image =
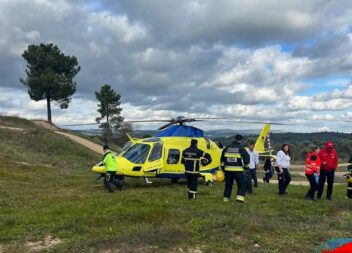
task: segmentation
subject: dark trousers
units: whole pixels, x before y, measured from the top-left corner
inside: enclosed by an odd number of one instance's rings
[[[313,200],[314,200],[314,196],[316,191],[317,191],[318,187],[318,185],[316,181],[315,176],[312,174],[306,174],[306,176],[310,184],[310,188],[307,193],[306,196],[307,197]]]
[[[254,187],[257,187],[258,186],[257,177],[256,169],[250,169],[251,179],[252,179],[254,183]]]
[[[199,174],[189,173],[186,172],[187,185],[188,189],[188,198],[190,199],[194,199],[196,198],[198,182],[198,178]]]
[[[243,171],[225,171],[225,184],[224,197],[226,198],[230,198],[234,181],[235,180],[236,180],[237,186],[237,195],[236,200],[241,201],[243,202],[245,194],[246,187],[245,182],[245,177]]]
[[[278,180],[279,194],[283,194],[285,193],[288,186],[291,180],[291,177],[289,172],[287,168],[283,168],[283,172],[281,174],[278,170]]]
[[[270,179],[272,176],[271,170],[265,170],[264,173],[265,173],[263,179],[264,182],[269,183],[270,181]]]
[[[319,179],[318,186],[318,190],[317,197],[320,198],[321,198],[323,191],[326,179],[327,179],[327,195],[326,195],[328,199],[331,199],[333,191],[334,176],[335,172],[334,170],[332,171],[328,171],[321,169]]]
[[[246,169],[244,173],[245,177],[245,184],[246,192],[251,193],[253,193],[252,184],[252,178],[251,171],[250,169]]]
[[[112,193],[113,192],[113,188],[111,184],[117,185],[115,178],[115,176],[116,172],[114,171],[107,171],[105,174],[104,180],[104,184],[107,189],[108,189],[108,191]]]
[[[348,183],[347,196],[348,198],[352,198],[352,183]]]

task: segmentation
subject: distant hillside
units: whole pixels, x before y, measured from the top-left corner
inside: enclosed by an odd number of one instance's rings
[[[308,147],[312,144],[317,145],[320,147],[324,147],[326,141],[330,140],[334,142],[335,146],[340,158],[340,162],[347,162],[352,152],[352,134],[348,133],[328,132],[321,132],[317,133],[270,133],[271,144],[276,151],[281,149],[282,144],[286,143],[290,145],[294,160],[297,162],[304,162],[306,158],[306,154]],[[218,137],[214,139],[219,141],[225,145],[228,145],[234,139],[233,135],[232,137]],[[247,142],[251,140],[255,141],[259,135],[250,135],[246,136]]]
[[[58,167],[68,169],[77,169],[90,168],[92,164],[99,160],[100,156],[96,153],[76,143],[49,130],[39,127],[32,122],[21,118],[0,116],[0,164],[6,165],[10,163],[27,164],[41,166]]]

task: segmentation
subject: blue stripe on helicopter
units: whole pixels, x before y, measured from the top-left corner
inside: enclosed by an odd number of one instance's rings
[[[185,174],[183,173],[164,173],[156,175],[157,178],[186,178]],[[201,174],[208,173],[214,174],[218,169],[218,167],[215,168],[207,170],[201,171]]]
[[[161,132],[155,135],[155,137],[168,137],[172,136],[185,137],[204,137],[204,133],[203,130],[197,128],[192,126],[179,125],[175,125],[167,128]]]

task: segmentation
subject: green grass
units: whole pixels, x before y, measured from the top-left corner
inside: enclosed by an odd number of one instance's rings
[[[351,231],[352,221],[352,201],[344,199],[346,188],[341,186],[336,186],[332,203],[324,199],[312,203],[304,200],[305,187],[290,186],[288,197],[277,196],[277,185],[260,185],[255,194],[247,196],[245,205],[222,202],[223,184],[217,182],[212,189],[200,184],[199,197],[196,201],[187,201],[186,196],[186,186],[182,184],[172,185],[166,180],[156,180],[152,186],[146,186],[140,179],[127,179],[128,189],[109,194],[104,191],[102,184],[95,186],[91,184],[94,178],[86,169],[72,170],[56,168],[21,166],[23,167],[11,167],[1,163],[0,186],[0,239],[0,243],[10,252],[27,252],[24,246],[26,242],[43,240],[48,235],[62,239],[63,243],[50,250],[54,252],[96,252],[116,247],[123,252],[179,252],[179,248],[186,252],[197,249],[203,252],[285,252],[288,248],[293,252],[310,252],[324,241],[332,238],[347,237]]]
[[[12,163],[18,163],[25,162],[34,165],[54,166],[65,168],[68,170],[75,168],[86,167],[92,165],[93,160],[99,159],[100,155],[81,146],[73,142],[67,138],[63,137],[48,130],[40,128],[34,128],[32,129],[28,129],[24,132],[16,131],[5,129],[0,129],[0,159]]]
[[[28,120],[13,116],[0,116],[0,125],[3,126],[13,127],[20,128],[29,129],[36,128],[36,125],[32,122]]]
[[[52,132],[37,128],[23,133],[0,129],[0,252],[29,252],[28,242],[42,241],[48,236],[61,239],[62,243],[41,252],[279,252],[313,252],[325,241],[333,238],[350,237],[352,225],[352,201],[344,198],[346,194],[346,186],[334,186],[333,201],[322,200],[309,203],[303,199],[308,187],[298,186],[289,186],[289,196],[277,196],[277,185],[260,184],[253,195],[246,196],[246,203],[242,205],[234,202],[222,203],[223,183],[215,183],[213,189],[199,184],[199,198],[195,201],[189,201],[186,197],[186,184],[170,184],[169,180],[154,180],[153,185],[145,185],[142,179],[126,179],[128,188],[122,192],[118,191],[111,194],[105,192],[101,181],[97,184],[93,184],[95,177],[89,170],[92,165],[100,159],[98,155]]]

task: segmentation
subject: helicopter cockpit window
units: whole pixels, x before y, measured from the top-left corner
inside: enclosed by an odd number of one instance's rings
[[[146,144],[136,144],[132,146],[123,154],[123,157],[130,161],[130,162],[138,164],[141,164],[145,162],[148,155],[150,149],[150,145]]]
[[[160,159],[162,155],[162,144],[160,143],[156,143],[153,148],[149,157],[148,161],[150,162]]]
[[[122,151],[124,151],[131,147],[133,143],[130,141],[129,141],[123,146]]]
[[[168,153],[167,163],[170,164],[177,164],[179,162],[180,156],[180,151],[176,149],[170,149]]]

